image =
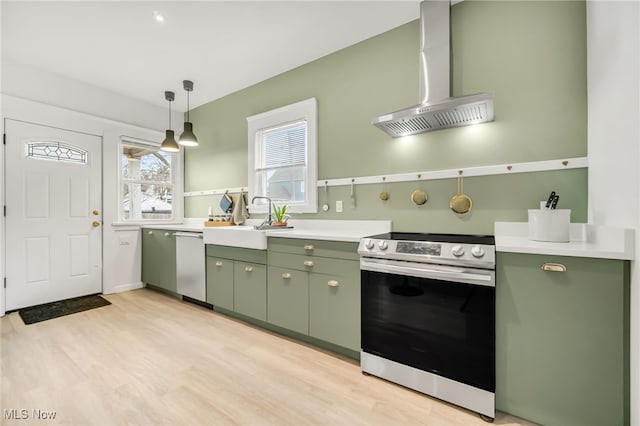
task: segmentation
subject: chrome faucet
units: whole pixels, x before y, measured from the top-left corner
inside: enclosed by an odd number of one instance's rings
[[[261,224],[259,228],[261,228],[266,225],[269,226],[273,223],[272,216],[272,199],[266,196],[254,196],[251,201],[253,205],[256,199],[264,199],[268,200],[269,204],[268,205],[268,215],[264,222]]]

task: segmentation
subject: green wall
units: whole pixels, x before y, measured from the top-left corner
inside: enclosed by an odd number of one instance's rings
[[[584,1],[481,1],[467,0],[452,7],[452,94],[457,95],[487,91],[494,93],[496,118],[494,123],[433,132],[397,139],[391,138],[370,124],[373,117],[418,103],[418,74],[419,24],[415,21],[194,109],[191,118],[201,143],[197,149],[187,151],[185,158],[185,191],[193,191],[245,186],[247,182],[247,130],[246,117],[310,97],[318,98],[319,111],[318,174],[320,182],[325,179],[424,171],[586,156],[586,14]],[[395,230],[492,233],[494,220],[526,221],[526,209],[533,208],[553,189],[561,195],[560,208],[572,208],[572,222],[585,222],[587,218],[587,173],[583,169],[467,178],[464,191],[475,201],[472,214],[460,218],[448,209],[448,200],[456,192],[456,181],[452,179],[422,182],[430,197],[425,206],[415,207],[409,200],[410,192],[417,186],[415,182],[388,184],[391,200],[384,204],[377,197],[382,185],[363,185],[356,188],[357,208],[350,209],[348,187],[329,187],[330,211],[297,217],[328,219],[391,219]],[[217,205],[217,197],[186,197],[185,210],[187,217],[205,217],[209,205]],[[344,200],[345,213],[335,213],[335,200]],[[319,203],[324,202],[324,189],[319,190]]]

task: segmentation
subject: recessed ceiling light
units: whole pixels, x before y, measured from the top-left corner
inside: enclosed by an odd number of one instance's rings
[[[153,11],[153,14],[152,12],[154,19],[158,22],[163,22],[165,21],[165,17],[164,16],[161,12],[157,11]]]

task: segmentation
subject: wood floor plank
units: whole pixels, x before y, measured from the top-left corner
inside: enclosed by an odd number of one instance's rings
[[[55,419],[46,420],[46,424],[91,425],[414,425],[458,426],[463,425],[487,425],[476,414],[372,376],[364,376],[356,362],[148,289],[104,296],[112,305],[26,326],[15,312],[1,318],[0,406],[3,415],[0,424],[45,424],[34,418],[34,410],[55,411]],[[532,425],[525,421],[498,412],[495,425]],[[29,421],[7,418],[7,410],[28,410]]]

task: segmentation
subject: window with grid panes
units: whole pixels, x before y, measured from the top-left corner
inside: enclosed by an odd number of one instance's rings
[[[267,196],[279,205],[286,204],[290,213],[317,212],[317,168],[316,159],[317,155],[316,130],[317,103],[314,97],[300,102],[253,116],[248,118],[249,138],[249,196]],[[267,202],[251,207],[253,212],[266,212]]]

